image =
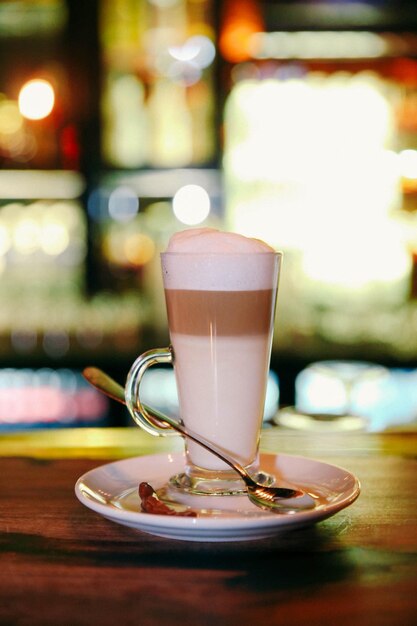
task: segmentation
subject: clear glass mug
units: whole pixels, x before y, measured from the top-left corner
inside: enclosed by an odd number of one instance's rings
[[[173,363],[178,393],[180,416],[184,425],[219,446],[255,474],[258,467],[258,452],[269,368],[273,333],[276,299],[282,254],[273,251],[252,254],[162,253],[161,258],[171,346],[146,352],[137,358],[128,375],[126,385],[126,402],[133,419],[144,429],[154,435],[176,434],[174,430],[149,414],[140,401],[140,382],[147,368],[154,364]],[[186,461],[184,472],[171,478],[170,487],[187,493],[223,495],[243,492],[244,485],[229,466],[193,442],[185,441]]]

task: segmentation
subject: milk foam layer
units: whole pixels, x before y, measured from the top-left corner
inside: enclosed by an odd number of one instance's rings
[[[281,256],[265,243],[259,240],[249,238],[233,233],[222,232],[214,229],[188,229],[172,236],[166,252],[161,255],[163,276],[165,289],[236,291],[246,291],[272,288],[275,284]]]
[[[225,254],[248,253],[256,253],[275,252],[270,246],[261,240],[246,237],[236,233],[219,231],[220,230],[209,228],[199,228],[197,229],[190,229],[178,232],[173,235],[168,243],[167,252],[196,253],[214,253]]]

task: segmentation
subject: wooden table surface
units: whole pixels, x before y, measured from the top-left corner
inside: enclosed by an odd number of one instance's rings
[[[299,454],[338,464],[355,473],[362,483],[362,494],[353,505],[311,528],[291,531],[273,539],[230,543],[197,543],[157,538],[113,523],[81,505],[74,496],[74,485],[79,475],[109,460],[181,448],[180,439],[156,439],[134,428],[62,430],[0,436],[1,529],[0,560],[0,626],[155,625],[191,626],[220,625],[415,626],[417,621],[416,433],[375,435],[371,434],[312,435],[287,432],[274,427],[264,431],[262,442],[263,451]]]

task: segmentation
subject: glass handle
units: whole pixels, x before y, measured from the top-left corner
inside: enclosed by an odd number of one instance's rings
[[[128,374],[125,389],[125,397],[127,406],[132,417],[137,424],[149,433],[155,436],[162,436],[176,434],[176,431],[166,423],[161,421],[147,410],[140,400],[140,384],[143,376],[146,370],[153,365],[164,363],[173,363],[173,354],[171,346],[168,347],[150,350],[139,356],[133,364]]]

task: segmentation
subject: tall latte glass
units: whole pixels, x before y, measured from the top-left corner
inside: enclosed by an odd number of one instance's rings
[[[201,251],[194,251],[193,246],[176,246],[161,255],[171,347],[147,352],[136,360],[128,376],[126,388],[126,398],[131,414],[138,423],[153,434],[165,434],[169,430],[145,411],[141,405],[139,383],[146,368],[154,363],[173,362],[178,391],[180,416],[185,426],[219,446],[255,474],[258,468],[258,447],[263,415],[271,349],[277,288],[281,256],[262,242],[206,229],[196,231],[185,231],[185,240],[192,238],[192,232]],[[226,464],[193,442],[186,442],[186,462],[184,472],[171,479],[171,487],[187,492],[206,494],[229,494],[243,492],[243,485]],[[219,244],[219,240],[232,241],[229,246]]]

